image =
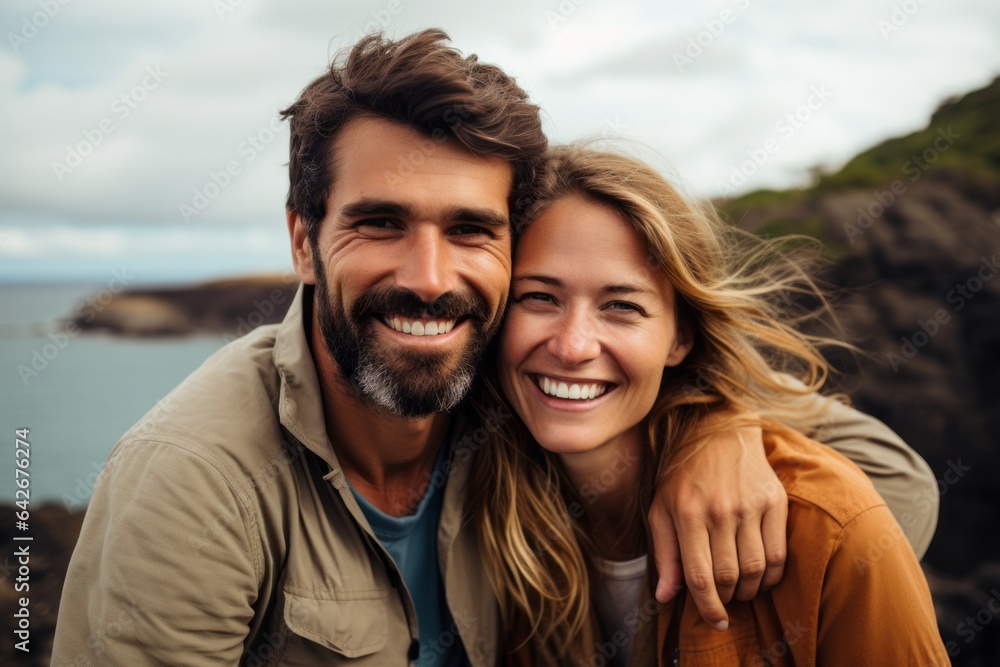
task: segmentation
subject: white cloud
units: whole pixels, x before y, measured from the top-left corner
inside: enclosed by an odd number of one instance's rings
[[[889,20],[901,0],[790,1],[717,0],[707,4],[664,5],[647,0],[608,3],[597,0],[523,0],[472,7],[464,1],[367,0],[348,5],[317,0],[283,4],[273,0],[226,0],[234,9],[219,16],[214,3],[160,3],[149,6],[110,0],[69,3],[26,43],[0,52],[0,142],[9,157],[0,163],[0,218],[41,217],[69,224],[181,224],[180,204],[189,203],[230,160],[241,169],[191,224],[254,223],[283,227],[288,132],[283,128],[250,160],[244,148],[328,61],[334,51],[377,23],[396,36],[431,25],[445,28],[463,51],[474,52],[514,74],[546,112],[546,126],[556,142],[618,130],[673,166],[698,194],[715,194],[719,182],[776,131],[777,120],[801,106],[814,85],[825,85],[834,93],[744,185],[783,187],[799,182],[811,165],[840,163],[879,140],[920,127],[943,98],[983,85],[1000,72],[1000,5],[990,0],[906,0],[918,9],[895,31],[883,36],[878,21]],[[105,118],[114,128],[71,173],[56,174],[52,163],[66,161],[68,150],[95,136]],[[20,1],[0,9],[0,25],[16,35],[38,10],[38,3]],[[691,40],[702,43],[702,54],[680,69],[674,58]],[[167,73],[154,88],[138,93],[149,68]],[[723,9],[733,13],[720,32]]]

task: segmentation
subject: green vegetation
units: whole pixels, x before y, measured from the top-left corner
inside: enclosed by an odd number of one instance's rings
[[[916,174],[948,167],[971,170],[989,178],[1000,178],[1000,133],[996,133],[997,121],[1000,116],[1000,78],[996,78],[988,87],[970,93],[960,98],[946,101],[933,115],[927,128],[903,137],[888,140],[860,154],[850,161],[836,174],[822,177],[815,188],[820,191],[853,187],[874,187],[899,178],[910,178]]]
[[[1000,111],[1000,76],[987,87],[944,102],[933,115],[926,128],[903,137],[889,139],[857,155],[836,173],[820,175],[813,188],[782,191],[761,190],[715,203],[723,215],[738,222],[748,210],[795,204],[819,195],[842,190],[885,186],[898,178],[908,183],[928,173],[945,169],[966,172],[977,180],[1000,183],[1000,132],[996,132]],[[790,232],[821,236],[823,227],[820,222],[777,220],[766,222],[763,229],[771,236],[780,228]]]

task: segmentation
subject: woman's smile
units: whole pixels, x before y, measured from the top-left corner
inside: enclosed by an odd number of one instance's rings
[[[551,203],[521,235],[515,259],[512,299],[500,345],[500,378],[504,391],[538,443],[550,451],[565,454],[589,451],[611,442],[635,428],[650,411],[659,391],[664,368],[680,363],[690,348],[688,337],[677,332],[673,289],[662,273],[647,270],[647,250],[630,224],[609,206],[571,194]]]

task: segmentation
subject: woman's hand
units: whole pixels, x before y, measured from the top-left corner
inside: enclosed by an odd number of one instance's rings
[[[723,605],[733,600],[750,600],[762,589],[766,590],[781,581],[786,554],[787,494],[766,459],[760,427],[746,427],[715,436],[661,482],[649,512],[649,523],[659,581],[656,590],[656,599],[663,603],[673,598],[685,582],[704,620],[719,630],[728,629],[728,615]]]

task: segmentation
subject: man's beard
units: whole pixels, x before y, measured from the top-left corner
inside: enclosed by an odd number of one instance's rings
[[[480,361],[488,344],[498,332],[504,307],[500,305],[493,320],[489,322],[489,306],[481,296],[450,291],[429,304],[409,290],[391,287],[376,288],[362,294],[349,313],[341,304],[331,302],[322,265],[317,260],[316,314],[326,347],[338,365],[342,375],[361,397],[395,415],[407,418],[417,418],[451,410],[459,404],[471,387]],[[438,320],[454,319],[473,330],[465,349],[441,352],[429,351],[416,352],[380,342],[376,336],[377,319],[392,315],[415,319],[422,317]]]

